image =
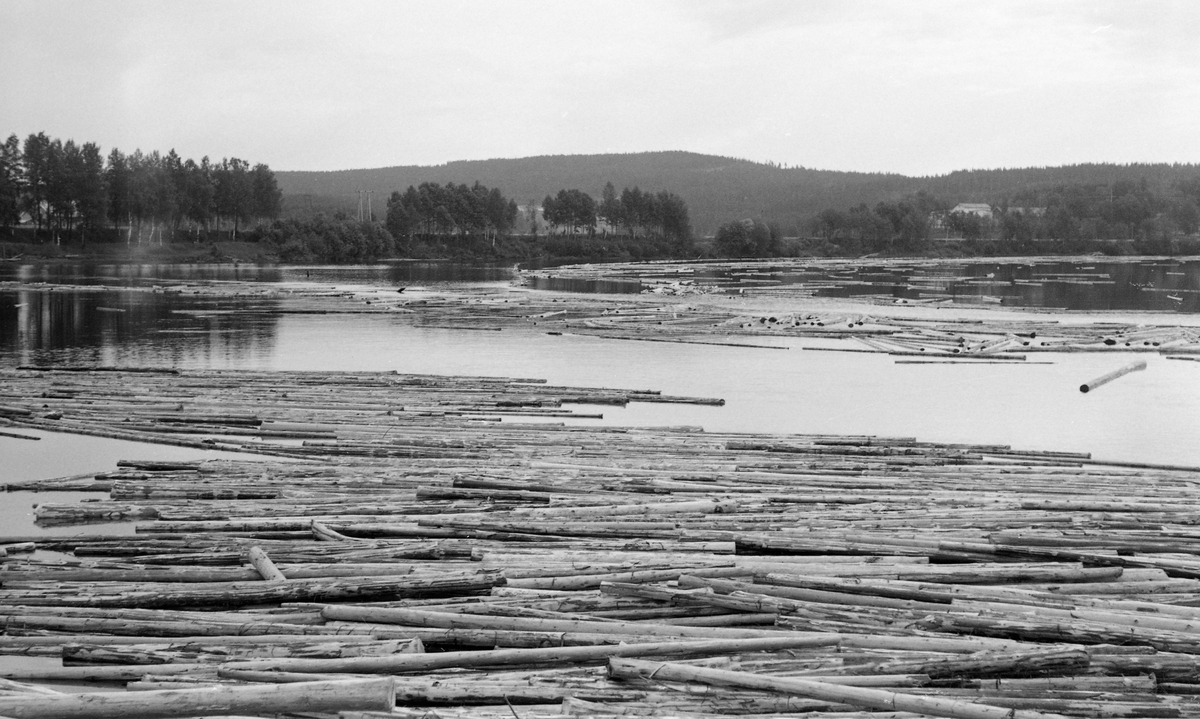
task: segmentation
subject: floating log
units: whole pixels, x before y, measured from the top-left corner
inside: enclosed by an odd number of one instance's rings
[[[343,577],[245,583],[167,584],[148,589],[137,587],[108,588],[84,596],[64,593],[44,593],[38,598],[34,592],[24,591],[23,603],[43,606],[176,608],[202,606],[210,608],[248,606],[272,602],[304,601],[389,600],[407,598],[486,594],[491,588],[504,584],[504,577],[496,572],[482,572],[463,576],[447,573],[440,576]],[[13,596],[0,589],[0,597]]]
[[[248,559],[250,563],[265,581],[283,581],[287,579],[285,575],[278,569],[265,552],[259,547],[255,546],[248,549]]]
[[[183,717],[217,714],[267,714],[355,710],[391,711],[395,703],[395,692],[390,680],[378,679],[350,680],[252,686],[230,686],[123,693],[70,694],[25,696],[0,696],[0,715],[21,719],[67,719],[84,716],[92,719],[154,717]]]
[[[1148,366],[1145,360],[1137,360],[1085,383],[1080,386],[1080,392],[1086,393],[1094,389],[1120,377],[1135,371],[1142,371]]]
[[[0,437],[4,437],[17,439],[32,440],[37,441],[41,439],[41,437],[10,432],[0,431]]]
[[[326,673],[408,673],[450,668],[500,666],[534,666],[547,663],[568,664],[603,661],[612,657],[651,656],[700,657],[733,653],[807,648],[837,645],[841,637],[828,634],[813,634],[775,633],[777,636],[737,639],[562,647],[394,655],[383,657],[360,657],[340,659],[288,659],[229,662],[223,668],[243,670],[261,670]]]
[[[898,693],[869,688],[848,686],[795,678],[761,676],[753,674],[669,663],[662,663],[615,658],[609,661],[610,676],[621,678],[656,679],[667,681],[694,682],[793,694],[877,710],[914,712],[926,715],[962,719],[1061,719],[1060,715],[1038,712],[1009,709],[962,701]]]
[[[504,617],[470,614],[460,614],[414,609],[329,606],[322,609],[322,617],[331,620],[389,623],[452,629],[493,629],[523,631],[575,632],[646,635],[685,638],[715,638],[720,637],[732,639],[768,638],[778,633],[764,630],[724,628],[696,628],[635,622],[605,621],[592,621],[522,617]]]

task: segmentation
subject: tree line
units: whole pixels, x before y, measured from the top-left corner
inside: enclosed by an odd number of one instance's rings
[[[473,185],[429,182],[392,192],[387,203],[386,227],[396,239],[418,240],[428,243],[455,240],[461,245],[471,238],[481,238],[494,246],[498,238],[516,232],[521,217],[519,205],[495,188],[489,188],[477,181]],[[600,201],[579,189],[562,189],[542,201],[541,218],[551,226],[551,234],[576,234],[582,231],[592,238],[601,219],[608,225],[605,235],[622,233],[632,238],[686,240],[692,237],[687,204],[675,194],[665,191],[654,193],[626,187],[619,196],[609,181]],[[528,228],[535,235],[538,228],[537,209],[532,202],[525,209]]]
[[[448,183],[444,186],[437,183],[425,182],[417,186],[410,186],[402,193],[394,190],[388,199],[385,226],[395,238],[421,239],[427,242],[448,238],[458,239],[481,238],[494,244],[497,238],[511,231],[517,221],[518,205],[495,188],[489,189],[477,181],[472,185]]]
[[[157,151],[126,154],[114,147],[105,158],[96,144],[50,138],[43,132],[30,134],[23,142],[13,133],[0,148],[0,225],[12,232],[26,214],[33,224],[36,236],[58,242],[63,235],[76,236],[82,242],[107,226],[118,232],[125,227],[127,243],[153,241],[157,231],[158,242],[163,244],[165,230],[173,240],[181,231],[191,230],[195,240],[204,232],[229,228],[235,240],[242,226],[256,219],[269,219],[279,216],[282,196],[272,170],[265,164],[252,165],[238,158],[226,158],[215,164],[205,157],[198,161],[182,159],[173,149],[164,156]]]
[[[1037,241],[1076,242],[1099,241],[1125,241],[1142,244],[1145,251],[1168,251],[1170,243],[1195,236],[1200,229],[1200,173],[1176,176],[1168,181],[1153,183],[1146,180],[1117,179],[1111,183],[1075,183],[1007,192],[988,198],[991,217],[969,212],[952,212],[952,205],[923,190],[897,201],[880,202],[873,207],[862,204],[847,210],[825,209],[814,217],[809,228],[812,237],[834,243],[848,252],[919,252],[927,249],[932,238],[1003,242],[996,250],[1040,251]],[[1047,247],[1050,252],[1061,248]]]
[[[763,257],[776,256],[782,253],[783,249],[781,244],[782,234],[780,227],[774,223],[767,223],[760,220],[749,219],[721,224],[714,237],[714,248],[721,256],[740,257]]]
[[[321,213],[307,220],[282,219],[255,230],[255,236],[258,241],[271,244],[280,261],[294,263],[328,262],[333,263],[369,263],[394,254],[396,249],[392,234],[378,221],[356,221],[341,213],[330,217]]]
[[[618,196],[611,180],[605,184],[600,202],[578,189],[562,189],[554,196],[547,195],[543,201],[543,216],[546,221],[573,234],[582,229],[590,235],[595,233],[598,221],[602,220],[615,231],[633,238],[646,237],[676,241],[690,241],[692,232],[687,204],[676,194],[666,191],[655,193],[637,188],[624,188]]]
[[[813,221],[812,232],[815,236],[850,247],[855,251],[912,253],[924,249],[930,233],[930,217],[945,210],[946,204],[926,192],[921,191],[904,199],[877,203],[872,209],[863,203],[846,211],[827,209],[819,213]]]
[[[1200,173],[1164,184],[1153,185],[1144,178],[1137,180],[1118,180],[1110,184],[1076,184],[1060,186],[1045,190],[1016,193],[1001,200],[999,219],[980,228],[979,236],[1019,241],[1043,239],[1062,240],[1161,240],[1196,234],[1200,227]]]

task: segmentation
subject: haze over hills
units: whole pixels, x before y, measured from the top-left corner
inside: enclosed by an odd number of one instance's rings
[[[687,202],[696,234],[711,235],[722,222],[750,217],[778,223],[788,232],[804,232],[813,215],[829,208],[844,210],[863,202],[870,206],[925,190],[950,206],[959,202],[1037,204],[1039,193],[1064,185],[1110,186],[1119,181],[1145,182],[1157,188],[1200,176],[1200,166],[1188,164],[1087,164],[1057,167],[957,171],[942,176],[912,177],[897,174],[844,172],[781,166],[688,152],[674,151],[624,154],[570,155],[452,162],[435,166],[404,166],[323,172],[279,171],[275,175],[284,195],[285,216],[304,217],[319,211],[356,211],[359,190],[373,191],[372,205],[377,217],[382,217],[388,194],[423,182],[481,184],[497,188],[520,204],[536,203],[561,189],[577,188],[599,198],[606,182],[612,182],[619,193],[623,187],[673,191]]]

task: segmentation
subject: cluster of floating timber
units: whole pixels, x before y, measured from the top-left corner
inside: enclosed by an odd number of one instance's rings
[[[650,263],[586,266],[523,273],[523,282],[534,285],[554,279],[634,282],[635,286],[656,287],[655,282],[690,283],[712,290],[693,275],[730,273],[754,291],[727,294],[670,292],[627,295],[599,295],[492,286],[436,291],[413,288],[342,288],[312,284],[229,281],[151,284],[136,287],[47,285],[40,283],[0,283],[0,289],[31,291],[126,292],[129,307],[100,307],[101,311],[136,311],[135,293],[143,292],[191,295],[232,300],[230,305],[175,310],[197,322],[227,314],[322,314],[387,315],[395,321],[419,327],[482,331],[533,330],[553,335],[584,335],[603,340],[644,341],[786,349],[797,340],[853,340],[805,348],[886,353],[897,356],[930,357],[943,361],[1022,361],[1028,353],[1091,352],[1151,352],[1175,356],[1200,355],[1200,327],[1182,326],[1175,321],[1115,322],[1100,316],[1074,316],[1066,320],[1028,311],[1021,314],[988,312],[970,319],[921,314],[909,307],[874,308],[856,298],[859,309],[834,309],[810,297],[822,280],[779,287],[760,263]],[[849,274],[855,263],[824,260],[820,265],[833,284],[864,281],[836,275],[840,265]],[[932,261],[892,260],[898,268],[928,267],[934,283],[950,268]],[[183,326],[160,330],[166,332],[190,332]]]
[[[981,276],[969,271],[969,265],[958,260],[923,258],[786,258],[730,260],[662,261],[573,265],[523,273],[525,281],[544,290],[562,288],[569,282],[605,283],[612,287],[663,295],[727,294],[767,296],[816,297],[821,291],[857,288],[856,297],[862,301],[879,304],[932,304],[953,303],[1001,304],[1021,297],[1011,293],[1012,288],[1063,285],[1110,288],[1121,283],[1108,272],[1097,272],[1095,266],[1085,264],[1091,258],[1038,256],[1006,258],[992,262],[1023,268],[1022,276],[996,277],[995,271]],[[1153,282],[1127,282],[1132,289],[1165,294],[1177,303],[1198,290],[1178,286],[1155,287]],[[1145,258],[1106,258],[1104,264],[1145,264]],[[954,285],[987,288],[996,294],[955,291]],[[1070,271],[1055,271],[1053,267],[1062,263],[1078,265]],[[1157,266],[1179,269],[1178,259]],[[1166,271],[1165,276],[1186,277],[1186,273]]]
[[[552,387],[534,380],[361,373],[127,372],[77,369],[0,371],[0,422],[17,433],[27,428],[114,432],[146,441],[193,443],[269,453],[246,461],[122,462],[117,470],[8,486],[9,490],[93,490],[96,501],[40,504],[36,512],[47,533],[0,537],[0,653],[24,659],[0,665],[0,716],[305,716],[515,719],[636,716],[820,716],[827,719],[1113,717],[1200,716],[1200,469],[1093,461],[1088,455],[877,437],[717,433],[682,427],[638,429],[567,425],[536,413],[576,403],[595,406],[664,397],[650,392]],[[68,692],[52,682],[103,682],[129,691],[108,694]],[[89,533],[89,523],[128,521],[130,533]]]
[[[722,405],[722,399],[668,396],[652,390],[617,390],[552,386],[541,380],[358,372],[274,372],[72,367],[30,368],[0,371],[0,421],[23,426],[122,439],[277,454],[296,458],[353,455],[448,460],[486,460],[506,451],[507,443],[492,441],[491,425],[508,418],[547,422],[569,418],[602,418],[602,406],[623,406],[631,402]],[[442,431],[445,425],[474,428],[451,438]]]
[[[1103,321],[1067,322],[1051,318],[1003,316],[963,319],[816,309],[763,311],[718,301],[672,301],[586,296],[565,296],[543,293],[505,293],[474,296],[442,296],[409,303],[410,321],[419,326],[501,330],[516,327],[534,327],[553,335],[585,335],[602,339],[684,343],[786,349],[781,340],[826,339],[855,339],[854,345],[822,345],[811,349],[880,352],[901,356],[912,355],[962,359],[1023,360],[1028,352],[1148,352],[1176,355],[1200,354],[1200,327]]]
[[[993,296],[963,296],[953,291],[953,285],[1040,285],[1045,283],[1095,285],[1114,284],[1107,274],[1083,271],[1072,273],[1034,272],[1031,279],[1002,280],[958,274],[964,268],[934,260],[874,260],[881,265],[866,271],[859,260],[664,262],[572,266],[525,273],[526,282],[536,287],[566,285],[570,282],[628,282],[653,295],[684,295],[687,302],[663,303],[658,315],[635,308],[624,312],[631,317],[582,320],[571,331],[589,332],[605,325],[610,330],[639,328],[646,334],[674,336],[690,331],[696,334],[849,337],[864,338],[867,349],[892,353],[956,354],[967,358],[979,353],[1015,358],[1020,352],[1121,351],[1194,352],[1200,350],[1200,329],[1171,323],[1131,324],[1078,315],[1068,323],[1044,318],[1031,320],[998,314],[967,320],[896,316],[897,307],[868,312],[822,311],[820,302],[812,300],[823,290],[843,290],[849,287],[877,288],[882,295],[854,295],[853,304],[948,306],[949,301],[987,306],[1000,304],[1004,298]],[[737,312],[736,298],[748,307],[765,304],[788,309],[765,312]],[[893,291],[918,291],[920,298],[895,298]],[[1047,310],[1025,308],[1023,314],[1044,315]],[[871,342],[880,336],[884,343]]]

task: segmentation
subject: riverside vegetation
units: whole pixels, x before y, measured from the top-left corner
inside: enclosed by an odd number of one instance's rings
[[[959,174],[929,179],[921,189],[903,192],[887,183],[874,186],[849,172],[813,175],[882,199],[841,209],[826,207],[798,217],[795,212],[813,201],[800,190],[831,198],[846,195],[824,186],[796,185],[790,210],[774,201],[716,224],[707,218],[727,203],[682,171],[642,175],[687,186],[686,192],[641,190],[637,183],[618,192],[610,181],[590,192],[573,186],[522,204],[484,183],[421,181],[402,191],[389,187],[385,216],[377,217],[358,191],[358,214],[344,196],[335,202],[309,194],[286,198],[271,168],[232,157],[219,162],[184,160],[173,151],[125,154],[115,149],[105,158],[94,143],[63,142],[38,132],[21,141],[13,134],[0,147],[0,225],[9,232],[0,256],[33,258],[85,252],[115,258],[181,261],[236,259],[257,261],[358,263],[393,257],[552,262],[739,257],[899,255],[967,256],[1102,253],[1111,255],[1200,253],[1200,171],[1190,166],[1088,166]],[[723,172],[736,165],[747,186],[728,190],[740,196],[779,191],[755,178],[753,162],[707,168]],[[959,199],[985,202],[989,216],[950,211]],[[770,166],[768,175],[785,178],[814,171]],[[694,214],[706,217],[699,241],[692,235]],[[251,252],[239,245],[217,245],[241,239],[257,245]],[[668,152],[660,160],[670,168],[680,160]],[[505,185],[521,187],[528,183],[507,175]],[[605,171],[627,172],[625,165],[608,163]],[[428,168],[427,177],[443,175],[439,168]]]

